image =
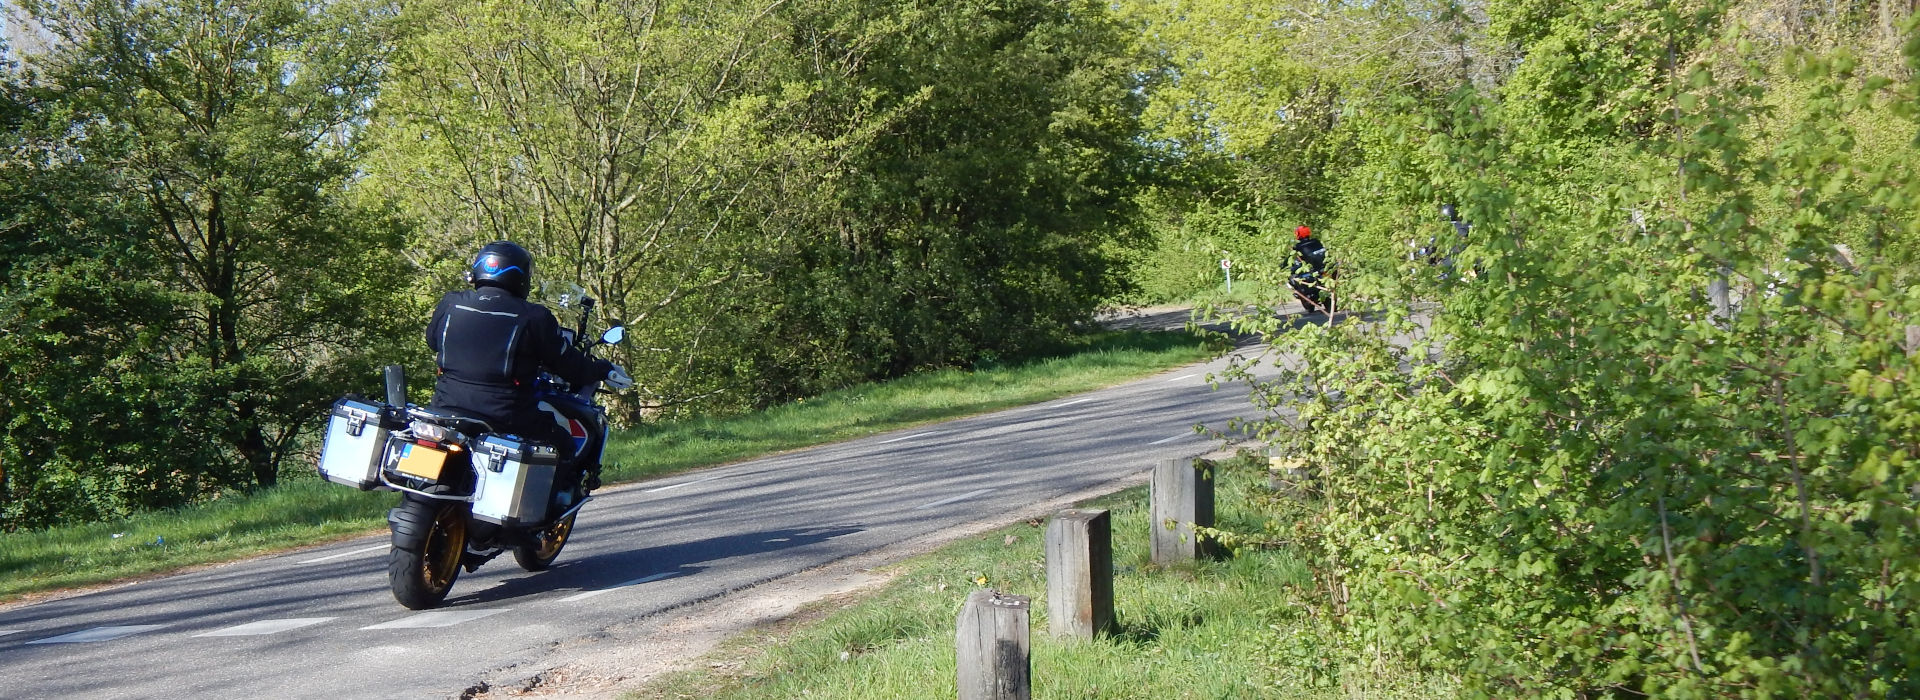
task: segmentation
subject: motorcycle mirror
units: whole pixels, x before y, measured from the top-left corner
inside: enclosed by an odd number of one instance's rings
[[[603,336],[602,342],[610,345],[620,343],[624,338],[624,326],[616,326],[607,330]]]

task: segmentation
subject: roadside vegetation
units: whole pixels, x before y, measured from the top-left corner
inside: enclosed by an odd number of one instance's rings
[[[400,362],[414,378],[433,374],[420,334],[433,300],[455,286],[480,244],[515,239],[536,256],[535,287],[578,284],[599,301],[599,322],[624,322],[628,341],[605,351],[639,382],[608,403],[619,424],[746,413],[857,384],[927,371],[1018,362],[1044,355],[1130,283],[1119,258],[1140,239],[1131,195],[1146,176],[1130,32],[1096,0],[961,0],[919,6],[883,0],[666,0],[661,2],[290,0],[25,0],[13,4],[22,45],[0,56],[0,506],[0,531],[21,532],[227,498],[302,473],[328,404],[343,393],[380,394],[375,367]]]
[[[612,353],[642,384],[612,405],[631,432],[615,473],[633,476],[800,445],[782,434],[878,429],[958,414],[1047,395],[947,397],[941,377],[986,376],[1049,354],[1103,304],[1197,300],[1202,306],[1291,310],[1286,284],[1294,226],[1311,225],[1329,248],[1337,306],[1366,311],[1365,322],[1284,328],[1275,313],[1236,314],[1243,332],[1265,335],[1283,372],[1257,384],[1246,424],[1326,490],[1318,508],[1270,508],[1236,537],[1286,543],[1317,584],[1266,583],[1326,624],[1234,652],[1248,668],[1304,643],[1332,658],[1402,659],[1459,680],[1458,694],[1488,697],[1915,697],[1920,686],[1920,261],[1920,21],[1911,2],[1852,1],[1180,0],[662,0],[657,2],[290,0],[21,0],[47,42],[0,70],[0,525],[22,582],[153,571],[150,552],[257,551],[254,535],[202,524],[192,545],[141,524],[201,506],[252,528],[247,493],[320,504],[359,496],[299,491],[326,404],[343,393],[377,394],[374,366],[394,361],[430,375],[418,328],[479,243],[517,238],[540,258],[539,279],[585,286],[631,333]],[[896,402],[836,389],[933,372]],[[83,531],[117,555],[62,554],[54,533]],[[1220,259],[1233,260],[1235,291],[1225,292]]]
[[[627,700],[841,698],[951,698],[956,694],[954,636],[957,614],[969,592],[983,587],[1031,597],[1033,696],[1041,698],[1439,698],[1452,696],[1458,684],[1444,675],[1422,673],[1389,657],[1343,654],[1323,642],[1328,620],[1307,603],[1315,578],[1309,563],[1284,546],[1248,545],[1224,560],[1161,568],[1149,563],[1147,493],[1139,487],[1077,506],[1110,510],[1113,531],[1117,633],[1091,642],[1063,643],[1047,635],[1044,521],[1016,524],[889,567],[894,578],[877,591],[818,604],[786,621],[733,638],[683,671],[656,678],[625,696]],[[1216,465],[1220,524],[1231,529],[1260,529],[1266,514],[1259,504],[1293,497],[1267,488],[1265,457],[1243,456]]]
[[[1031,362],[970,371],[946,370],[849,388],[762,412],[721,419],[667,421],[615,434],[609,447],[609,483],[730,462],[772,452],[832,442],[1079,393],[1205,359],[1215,351],[1205,342],[1185,332],[1101,332],[1060,348],[1063,354]],[[309,472],[271,489],[113,521],[0,534],[0,603],[36,592],[108,582],[364,534],[384,526],[384,514],[395,498],[391,493],[361,492],[325,482]]]
[[[1920,45],[1911,8],[1888,3],[1698,2],[1277,3],[1128,2],[1167,61],[1145,123],[1193,145],[1191,178],[1210,187],[1156,194],[1161,249],[1193,259],[1185,279],[1213,280],[1216,258],[1279,249],[1296,222],[1319,229],[1338,272],[1336,296],[1368,321],[1292,328],[1265,314],[1242,314],[1242,328],[1270,338],[1278,377],[1257,383],[1251,423],[1277,452],[1317,477],[1327,496],[1316,509],[1277,511],[1254,537],[1287,541],[1322,579],[1304,603],[1338,620],[1319,641],[1350,653],[1375,652],[1458,676],[1461,694],[1478,697],[1914,697],[1920,688],[1920,550],[1920,194]],[[1247,262],[1235,275],[1281,283],[1286,269]]]

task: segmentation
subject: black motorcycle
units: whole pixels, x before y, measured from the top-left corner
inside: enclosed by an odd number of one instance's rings
[[[569,427],[570,444],[548,445],[497,432],[485,422],[406,403],[405,378],[399,365],[386,368],[386,403],[350,396],[334,403],[318,469],[330,481],[360,488],[399,491],[401,502],[387,514],[392,538],[388,576],[393,595],[405,608],[433,608],[444,600],[462,569],[470,572],[508,550],[527,572],[547,570],[569,540],[580,508],[590,499],[586,475],[597,474],[609,427],[604,409],[595,402],[600,383],[574,388],[552,374],[542,374],[535,387],[539,407]],[[589,354],[599,345],[617,344],[624,338],[624,327],[615,326],[594,341],[585,332],[594,300],[582,297],[579,328],[572,333],[576,347]]]

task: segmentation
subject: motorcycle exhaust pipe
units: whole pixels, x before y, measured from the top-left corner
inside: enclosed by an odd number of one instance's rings
[[[394,364],[385,366],[384,371],[386,398],[387,405],[403,409],[407,406],[404,368],[400,365]]]

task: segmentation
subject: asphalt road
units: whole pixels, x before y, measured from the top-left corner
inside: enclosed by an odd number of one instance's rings
[[[604,491],[584,508],[572,540],[551,571],[524,573],[506,555],[460,578],[442,609],[413,613],[394,603],[386,583],[387,534],[305,549],[0,611],[0,696],[11,698],[400,698],[457,696],[483,676],[522,665],[609,628],[933,532],[1010,513],[1024,506],[1091,489],[1149,470],[1156,460],[1200,455],[1219,445],[1192,430],[1196,423],[1223,429],[1231,417],[1252,413],[1243,385],[1209,386],[1206,376],[1224,365],[1218,361],[1046,403],[771,457]]]

